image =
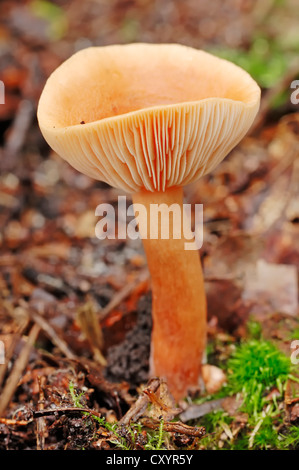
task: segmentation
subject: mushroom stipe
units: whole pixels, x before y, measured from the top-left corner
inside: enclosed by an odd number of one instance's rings
[[[54,71],[48,80],[42,93],[38,108],[38,119],[41,131],[49,145],[76,169],[89,176],[132,194],[134,205],[143,204],[147,209],[152,204],[165,204],[166,209],[176,202],[182,209],[183,199],[183,187],[212,171],[239,142],[251,127],[259,108],[260,90],[257,84],[244,70],[229,62],[202,51],[176,44],[133,44],[88,48],[75,54]],[[152,280],[153,304],[153,324],[151,362],[151,373],[166,378],[176,400],[184,397],[190,388],[198,386],[201,375],[201,366],[206,340],[206,305],[203,277],[198,251],[184,251],[184,239],[142,239]],[[151,222],[138,217],[139,229],[142,237]],[[162,216],[161,224],[166,223]]]

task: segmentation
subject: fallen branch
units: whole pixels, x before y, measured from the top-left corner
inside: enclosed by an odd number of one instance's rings
[[[1,166],[4,171],[12,170],[16,166],[17,162],[17,157],[24,144],[26,137],[33,119],[35,110],[33,104],[30,100],[24,99],[20,103],[12,125],[12,127],[6,141],[4,149],[4,157]]]
[[[128,424],[133,421],[133,422],[137,421],[139,417],[143,414],[147,407],[150,401],[151,392],[156,392],[160,385],[160,380],[157,378],[152,378],[148,386],[140,395],[137,400],[119,422],[119,424]]]
[[[223,409],[222,404],[225,398],[221,398],[223,399],[220,399],[208,401],[199,405],[192,405],[185,410],[185,411],[180,414],[180,419],[184,422],[190,421],[190,420],[199,418],[213,411]]]
[[[131,293],[139,284],[148,280],[149,278],[149,273],[146,269],[146,271],[142,272],[139,277],[130,283],[124,286],[120,291],[116,293],[112,299],[104,308],[100,310],[99,315],[99,317],[101,321],[113,310],[123,301],[128,297]]]
[[[203,437],[205,434],[205,427],[195,427],[189,426],[181,422],[163,422],[163,430],[167,432],[173,433],[177,433],[186,435],[194,437]],[[153,429],[159,429],[160,425],[161,424],[159,420],[155,420],[144,418],[141,423],[146,427]]]
[[[37,450],[44,450],[45,444],[45,440],[47,433],[47,429],[46,422],[43,416],[41,416],[41,417],[37,419],[36,428],[36,430]],[[38,377],[39,391],[39,397],[38,408],[41,412],[44,408],[44,390],[45,378],[44,376],[42,377]]]
[[[31,420],[28,421],[24,420],[20,420],[4,418],[0,418],[0,423],[9,426],[13,425],[18,426],[25,426],[31,423],[33,421]]]
[[[10,343],[9,347],[5,353],[5,363],[0,365],[0,390],[4,380],[7,370],[8,365],[13,355],[16,346],[25,329],[26,329],[28,325],[29,319],[25,318],[20,323],[18,326],[11,343]]]
[[[30,316],[34,321],[44,332],[49,338],[52,342],[67,358],[72,360],[76,359],[76,355],[72,352],[66,343],[63,339],[59,337],[54,329],[42,316],[35,312],[30,312]]]
[[[103,418],[102,417],[101,413],[95,411],[85,407],[58,407],[60,408],[55,408],[39,410],[33,411],[33,418],[38,419],[45,416],[49,416],[57,414],[64,414],[68,412],[81,412],[90,414],[99,418]]]

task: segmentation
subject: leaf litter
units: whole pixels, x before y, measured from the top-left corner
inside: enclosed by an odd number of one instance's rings
[[[186,400],[176,405],[163,381],[148,377],[151,327],[151,291],[141,243],[125,240],[96,241],[94,209],[100,201],[116,204],[118,192],[103,183],[96,183],[72,169],[47,148],[39,132],[35,118],[36,106],[44,81],[55,67],[76,49],[90,45],[133,41],[180,42],[203,48],[221,44],[231,48],[247,48],[257,25],[252,2],[231,2],[228,10],[217,0],[213,12],[210,4],[188,0],[183,6],[168,1],[166,10],[153,8],[142,0],[127,4],[118,0],[93,6],[102,14],[93,14],[77,0],[68,9],[58,6],[49,7],[50,2],[1,2],[1,55],[0,78],[6,83],[6,104],[0,107],[0,205],[0,339],[5,347],[5,364],[0,364],[0,449],[133,449],[278,448],[299,448],[298,417],[298,370],[294,367],[286,381],[269,384],[257,397],[255,418],[244,407],[244,390],[229,389],[231,377],[230,360],[252,337],[269,341],[289,358],[291,341],[299,340],[298,307],[299,227],[298,188],[298,134],[299,112],[287,100],[274,111],[270,95],[264,92],[261,118],[257,126],[213,173],[186,189],[186,202],[204,204],[204,244],[201,250],[208,302],[209,332],[207,354],[208,362],[223,373],[221,385],[209,391],[192,390]],[[282,77],[272,95],[289,86]],[[226,29],[231,20],[234,25],[229,35]],[[291,76],[297,78],[296,67]]]

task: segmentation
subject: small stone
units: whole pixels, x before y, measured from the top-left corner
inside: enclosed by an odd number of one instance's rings
[[[202,368],[202,375],[205,385],[206,390],[209,394],[213,394],[220,390],[222,386],[226,381],[226,376],[224,372],[219,368],[213,365],[205,364]]]

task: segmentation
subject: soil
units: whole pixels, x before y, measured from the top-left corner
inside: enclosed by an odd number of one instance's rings
[[[150,345],[152,325],[151,308],[151,295],[149,294],[141,299],[138,305],[137,318],[136,325],[126,335],[124,341],[119,344],[109,348],[107,354],[107,367],[105,373],[106,378],[114,382],[120,382],[124,380],[133,385],[136,386],[147,382],[149,370]]]
[[[200,419],[183,424],[178,421],[178,412],[163,381],[148,382],[151,325],[151,290],[146,261],[140,240],[97,240],[95,236],[95,209],[100,202],[110,203],[117,210],[118,191],[78,173],[48,147],[40,132],[36,118],[37,104],[45,82],[53,70],[75,51],[84,47],[129,42],[174,42],[205,49],[224,47],[247,58],[253,57],[252,45],[258,36],[264,48],[284,41],[287,29],[289,41],[299,28],[293,0],[282,2],[261,2],[233,0],[197,0],[152,2],[143,0],[125,1],[56,1],[2,0],[0,4],[0,78],[5,84],[5,103],[0,105],[0,343],[4,347],[5,361],[0,361],[0,450],[46,449],[51,450],[64,449],[109,450],[126,446],[131,449],[145,449],[150,432],[159,437],[161,417],[169,434],[166,440],[169,449],[187,448],[200,449],[202,436],[201,419],[213,409],[208,396],[197,389],[180,405],[184,411],[192,410],[193,400],[201,400]],[[263,88],[261,113],[250,133],[212,173],[184,190],[186,203],[204,205],[204,244],[200,251],[208,303],[208,357],[211,363],[223,369],[234,348],[248,336],[248,319],[259,322],[263,337],[269,339],[288,356],[292,339],[299,339],[298,312],[299,227],[298,198],[298,108],[289,100],[290,82],[299,77],[298,70],[287,70],[272,88]],[[298,385],[288,383],[279,405],[281,422],[274,431],[280,433],[292,424],[298,426]],[[230,429],[220,423],[216,445],[224,446],[231,442]],[[236,437],[248,419],[234,412],[232,431]],[[284,101],[273,108],[273,96]],[[253,60],[254,73],[262,66]],[[128,415],[136,427],[128,427]],[[270,394],[278,393],[274,384]]]

